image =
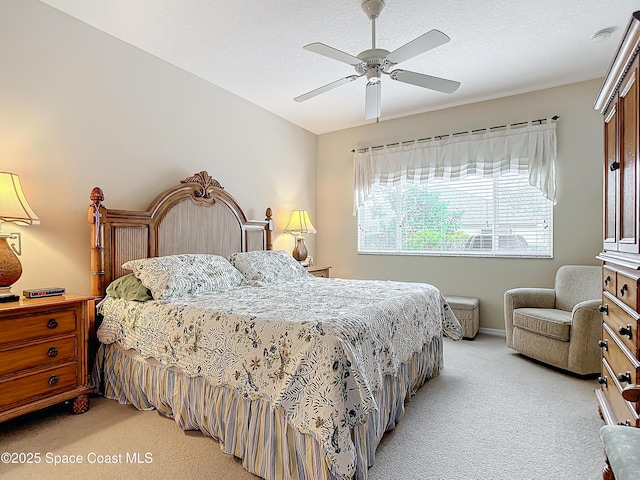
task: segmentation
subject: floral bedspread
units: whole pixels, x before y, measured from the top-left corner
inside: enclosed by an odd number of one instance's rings
[[[384,373],[395,374],[400,364],[406,361],[434,336],[444,334],[454,339],[462,338],[461,327],[438,289],[428,284],[384,281],[366,281],[331,278],[308,278],[277,285],[258,287],[242,287],[180,300],[136,302],[108,297],[100,307],[104,318],[97,333],[101,343],[117,343],[125,349],[133,348],[145,357],[152,357],[169,366],[177,366],[191,376],[206,376],[213,385],[229,385],[248,398],[263,397],[283,412],[290,423],[303,432],[312,434],[323,446],[328,462],[336,475],[350,477],[355,469],[355,452],[348,428],[366,422],[368,413],[377,408],[372,392],[380,387]]]

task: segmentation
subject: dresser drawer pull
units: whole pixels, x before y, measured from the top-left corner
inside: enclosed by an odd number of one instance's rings
[[[58,327],[58,323],[55,318],[53,318],[49,320],[47,325],[49,329],[54,329]]]
[[[51,358],[53,358],[57,356],[58,354],[58,350],[54,347],[52,347],[48,349],[47,355]]]
[[[55,375],[54,375],[49,378],[48,383],[49,386],[56,386],[59,382],[59,378]]]
[[[626,283],[625,284],[624,283],[620,289],[620,294],[621,298],[623,295],[624,297],[625,291],[628,291],[628,287]]]
[[[606,340],[599,340],[598,342],[598,346],[606,351],[608,351],[608,341]]]
[[[600,376],[597,379],[597,380],[600,385],[604,385],[607,386],[608,384],[607,378],[605,375],[604,377]]]
[[[611,163],[610,168],[611,171],[614,171],[620,168],[620,163],[615,161]]]
[[[631,374],[628,370],[626,373],[619,373],[617,376],[618,380],[621,382],[627,383],[631,383]]]
[[[601,304],[598,308],[599,312],[604,313],[606,315],[608,315],[608,305],[606,304],[602,305]]]
[[[632,328],[631,324],[627,324],[627,325],[625,328],[624,326],[619,328],[619,334],[622,336],[627,336],[629,340],[630,339],[632,338]]]
[[[611,280],[611,276],[609,275],[607,275],[604,280],[604,285],[607,286],[608,286],[608,285]]]

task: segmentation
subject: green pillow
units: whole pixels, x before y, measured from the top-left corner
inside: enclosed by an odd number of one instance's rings
[[[121,298],[127,300],[145,301],[153,299],[150,292],[134,274],[127,274],[110,283],[106,290],[107,295],[112,297]]]

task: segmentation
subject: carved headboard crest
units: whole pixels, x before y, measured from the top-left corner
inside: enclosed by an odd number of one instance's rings
[[[190,183],[194,183],[200,185],[200,192],[194,191],[194,196],[206,198],[211,198],[211,193],[210,188],[213,187],[224,189],[218,181],[210,176],[206,171],[202,171],[197,173],[192,176],[180,181],[181,184]]]

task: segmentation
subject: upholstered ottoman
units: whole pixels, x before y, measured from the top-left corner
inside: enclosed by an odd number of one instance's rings
[[[473,339],[477,334],[479,327],[479,299],[470,297],[450,296],[446,295],[446,300],[462,327],[463,337],[467,339]]]

